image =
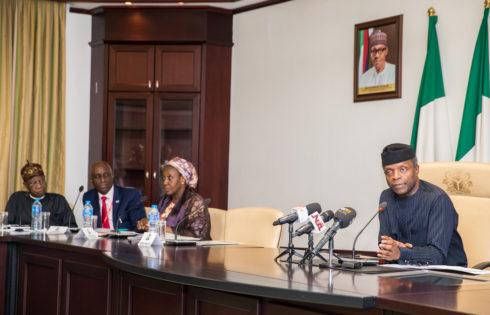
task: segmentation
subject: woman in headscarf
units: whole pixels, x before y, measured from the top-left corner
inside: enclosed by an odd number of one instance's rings
[[[160,220],[167,220],[167,231],[170,227],[175,234],[175,227],[185,216],[190,215],[180,225],[177,234],[196,237],[202,240],[210,240],[210,218],[207,206],[203,199],[195,190],[198,179],[197,172],[192,164],[184,159],[176,156],[164,165],[161,172],[165,194],[158,204],[158,208],[160,213]],[[148,219],[144,218],[138,222],[138,229],[143,230],[148,230]]]

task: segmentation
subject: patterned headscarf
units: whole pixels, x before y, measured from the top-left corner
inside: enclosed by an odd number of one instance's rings
[[[178,171],[186,180],[186,182],[190,187],[195,189],[197,187],[198,177],[197,172],[195,168],[192,163],[182,158],[178,157],[174,157],[163,166],[167,166],[168,165],[173,167],[178,170]]]
[[[20,172],[24,182],[26,183],[28,180],[36,176],[44,176],[44,173],[40,164],[32,163],[27,160],[26,164],[23,166]]]

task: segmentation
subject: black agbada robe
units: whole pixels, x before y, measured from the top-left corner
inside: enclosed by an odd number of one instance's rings
[[[42,206],[42,212],[50,212],[50,225],[57,226],[64,226],[77,227],[76,221],[71,210],[69,205],[64,196],[54,193],[46,193],[44,198],[40,199]],[[8,212],[8,223],[11,224],[30,225],[31,223],[32,206],[34,199],[30,196],[29,192],[23,191],[18,191],[11,195],[7,203],[5,211]]]

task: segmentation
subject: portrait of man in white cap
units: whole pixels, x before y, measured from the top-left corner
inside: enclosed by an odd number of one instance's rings
[[[389,53],[388,42],[388,38],[386,33],[376,28],[369,37],[369,52],[372,63],[373,66],[363,73],[359,75],[359,88],[362,88],[376,86],[386,86],[381,90],[375,92],[394,91],[395,89],[396,69],[395,65],[387,62],[386,58]]]

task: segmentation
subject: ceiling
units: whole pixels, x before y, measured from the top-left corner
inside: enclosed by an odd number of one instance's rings
[[[178,6],[187,7],[200,6],[198,7],[208,6],[232,10],[251,7],[262,7],[286,1],[284,0],[210,0],[189,0],[185,1],[165,0],[132,0],[132,6]],[[84,1],[70,0],[65,0],[69,5],[71,9],[85,10],[89,11],[98,7],[119,6],[126,6],[123,0],[116,0],[94,1],[88,0]]]

